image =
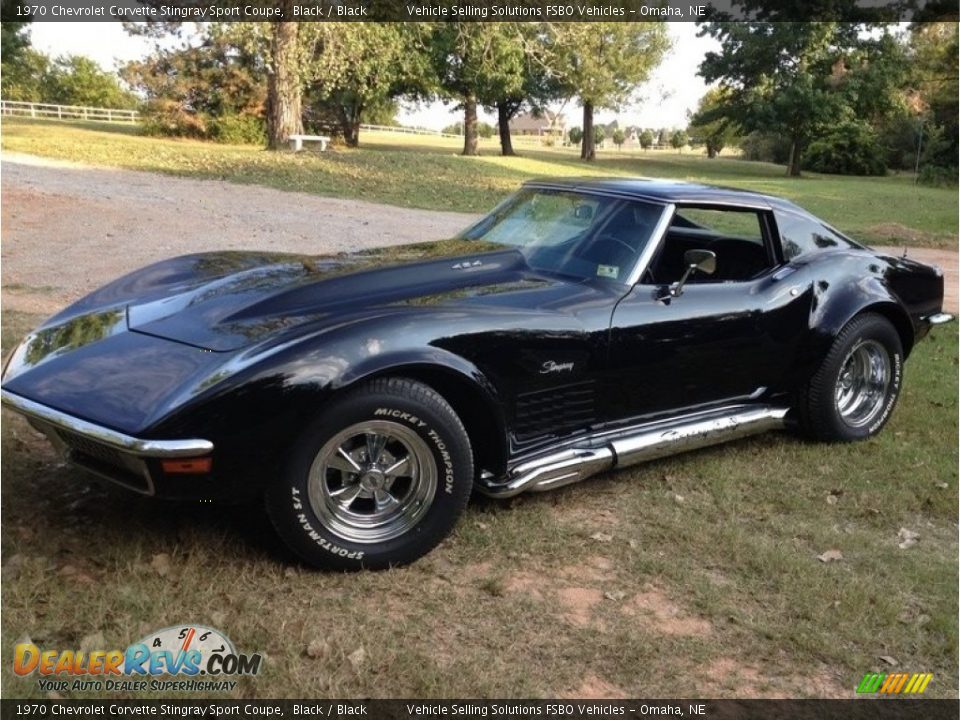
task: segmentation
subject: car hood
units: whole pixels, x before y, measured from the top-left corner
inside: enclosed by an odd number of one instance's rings
[[[303,326],[342,320],[373,309],[396,304],[454,303],[467,291],[517,283],[529,271],[521,252],[475,241],[450,240],[332,256],[310,256],[237,252],[200,254],[164,261],[128,276],[86,298],[87,311],[125,306],[127,327],[133,331],[217,352],[235,351],[271,336],[290,333]]]

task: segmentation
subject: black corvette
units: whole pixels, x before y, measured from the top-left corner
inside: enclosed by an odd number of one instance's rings
[[[139,492],[169,498],[224,501],[262,500],[279,534],[300,557],[318,566],[373,569],[413,561],[449,534],[474,489],[497,498],[564,485],[606,470],[770,429],[789,427],[819,440],[854,441],[879,433],[893,410],[902,386],[904,359],[932,325],[953,319],[942,312],[943,280],[940,270],[903,258],[877,255],[784,199],[666,180],[576,180],[531,182],[454,240],[328,258],[246,252],[198,254],[163,261],[118,279],[52,317],[18,346],[3,370],[2,403],[24,414],[78,465]]]

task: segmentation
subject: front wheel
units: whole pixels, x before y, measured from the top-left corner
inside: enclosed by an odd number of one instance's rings
[[[273,524],[286,544],[305,561],[317,567],[344,569],[377,569],[409,563],[433,549],[452,529],[467,503],[473,484],[472,452],[469,439],[459,417],[440,395],[422,383],[400,378],[380,378],[332,403],[305,431],[293,448],[283,479],[267,489],[266,505]]]
[[[801,396],[798,408],[803,429],[817,439],[849,442],[868,438],[879,432],[889,418],[899,397],[902,380],[903,352],[900,337],[890,322],[881,316],[868,313],[854,318],[841,330],[820,367]]]

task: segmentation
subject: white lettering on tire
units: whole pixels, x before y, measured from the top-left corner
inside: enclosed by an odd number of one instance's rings
[[[352,551],[332,543],[321,536],[317,531],[313,529],[306,515],[303,511],[303,506],[300,496],[299,490],[295,487],[291,487],[292,499],[292,506],[297,516],[297,520],[305,534],[319,546],[334,555],[345,558],[355,560],[361,560],[364,556],[364,551]]]

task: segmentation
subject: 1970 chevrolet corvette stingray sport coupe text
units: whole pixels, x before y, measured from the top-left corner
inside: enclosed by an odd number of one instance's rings
[[[496,498],[556,487],[608,470],[769,429],[788,427],[823,442],[870,438],[886,424],[901,392],[905,358],[932,326],[953,319],[941,311],[944,278],[939,270],[911,260],[877,254],[787,201],[747,192],[658,180],[573,179],[530,182],[454,240],[329,257],[241,252],[198,254],[162,261],[114,281],[54,316],[21,342],[3,369],[2,400],[67,452],[74,463],[142,493],[168,498],[263,502],[278,533],[295,553],[313,565],[338,568],[380,568],[412,561],[431,550],[451,531],[474,489]]]

